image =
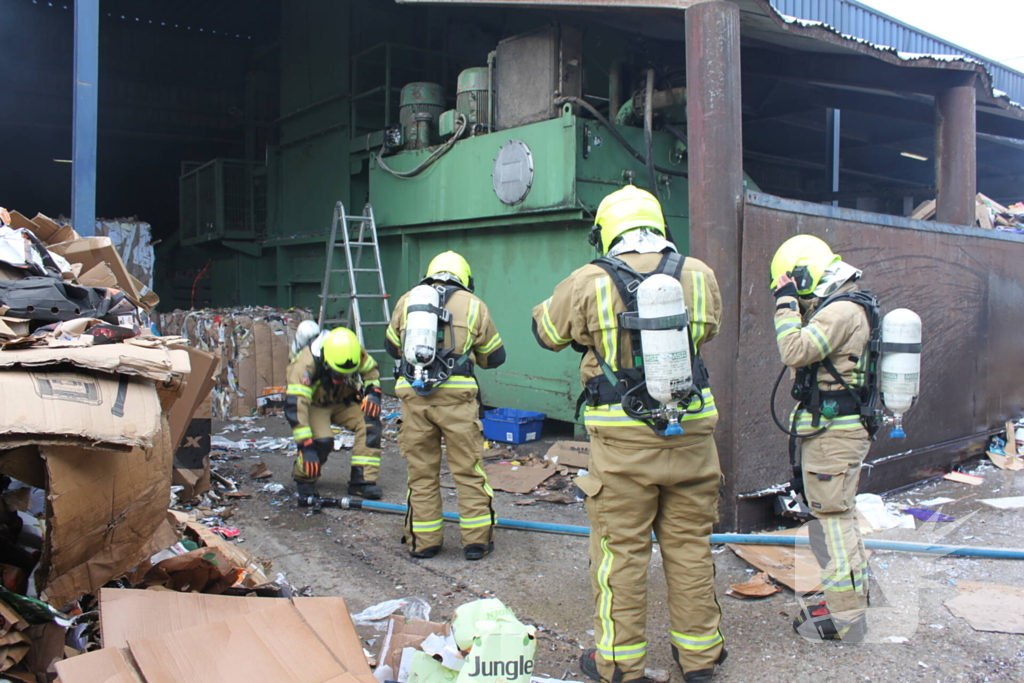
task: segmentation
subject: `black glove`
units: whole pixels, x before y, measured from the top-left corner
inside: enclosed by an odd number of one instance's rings
[[[320,475],[320,457],[312,439],[308,439],[299,446],[298,462],[299,468],[304,471],[305,475],[310,478],[318,478]]]
[[[795,282],[788,282],[788,283],[780,287],[774,291],[774,295],[777,300],[783,297],[787,296],[795,298],[798,298],[799,294]]]
[[[373,419],[379,418],[381,414],[381,401],[382,393],[381,388],[375,385],[371,385],[365,389],[361,407],[365,415]]]

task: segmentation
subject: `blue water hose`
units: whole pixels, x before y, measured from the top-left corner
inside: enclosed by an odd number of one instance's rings
[[[876,550],[970,557],[1024,560],[1024,549],[961,546],[881,540],[877,539],[865,539],[864,544],[867,549]],[[723,543],[769,545],[809,545],[808,537],[734,533],[717,533],[711,535],[710,543]],[[589,527],[497,518],[497,527],[501,528],[582,536],[589,536]],[[349,498],[338,499],[339,507],[405,514],[408,506]],[[449,521],[459,522],[459,514],[452,512],[443,512],[443,518]]]

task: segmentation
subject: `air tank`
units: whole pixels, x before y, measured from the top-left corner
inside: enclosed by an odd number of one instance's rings
[[[439,119],[444,107],[444,99],[442,87],[438,84],[425,82],[414,82],[406,85],[401,89],[399,117],[407,149],[424,149],[437,140]]]
[[[484,66],[465,69],[459,75],[457,81],[457,90],[456,109],[464,115],[471,126],[477,124],[486,127],[489,123],[491,93],[488,82],[488,68]]]
[[[894,438],[905,438],[905,433],[902,427],[903,414],[911,408],[916,400],[920,389],[920,368],[922,329],[920,317],[910,309],[900,308],[892,311],[883,318],[881,331],[882,353],[880,364],[880,387],[882,402],[894,416],[894,426],[890,436]]]
[[[415,287],[410,291],[407,303],[407,314],[403,346],[403,357],[414,369],[414,379],[413,386],[423,386],[423,369],[433,361],[436,352],[438,320],[437,314],[426,310],[414,310],[418,307],[433,307],[436,311],[440,302],[439,292],[432,286],[424,284]]]
[[[297,328],[290,347],[290,360],[294,360],[295,357],[320,334],[320,328],[317,322],[312,320],[305,320],[300,323]]]
[[[682,325],[668,329],[640,331],[644,372],[647,391],[651,397],[667,407],[675,408],[679,400],[687,396],[692,386],[692,367],[689,348],[688,325]],[[655,274],[644,280],[637,290],[637,309],[640,320],[673,316],[685,317],[687,313],[682,285],[679,281],[666,274]],[[666,435],[683,433],[676,418],[671,418]]]

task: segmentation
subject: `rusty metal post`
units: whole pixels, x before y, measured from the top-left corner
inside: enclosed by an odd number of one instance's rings
[[[691,255],[708,263],[715,272],[722,296],[723,318],[718,336],[708,347],[706,355],[720,417],[716,436],[723,471],[728,482],[735,481],[737,420],[733,408],[738,387],[741,237],[743,200],[740,43],[740,13],[737,4],[724,0],[716,0],[695,5],[686,10],[686,43],[690,248]],[[729,528],[736,522],[737,502],[727,490],[721,511],[723,525]]]
[[[936,221],[964,225],[973,225],[976,217],[977,168],[976,147],[976,106],[975,75],[971,73],[966,83],[940,91],[936,97],[935,162],[937,195],[936,210]]]

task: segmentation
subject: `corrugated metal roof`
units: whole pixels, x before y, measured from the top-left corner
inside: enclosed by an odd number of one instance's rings
[[[854,0],[770,0],[771,4],[782,14],[808,20],[823,22],[843,33],[906,53],[968,56],[982,62],[992,75],[994,87],[1006,92],[1015,103],[1024,103],[1024,74],[905,23]]]

